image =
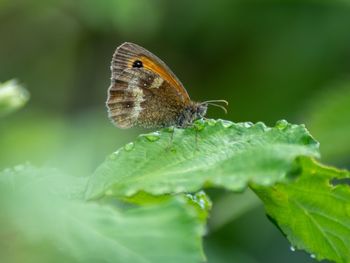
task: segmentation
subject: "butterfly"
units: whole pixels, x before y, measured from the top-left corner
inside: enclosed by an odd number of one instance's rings
[[[126,42],[119,46],[114,53],[111,64],[111,83],[108,89],[108,97],[106,103],[108,110],[108,116],[115,125],[120,128],[129,128],[135,126],[140,126],[146,128],[159,128],[172,126],[183,128],[190,126],[194,121],[205,117],[209,105],[220,107],[226,112],[226,107],[215,103],[222,103],[229,104],[224,100],[216,100],[201,102],[192,101],[183,85],[167,65],[156,56],[142,47],[136,44]]]

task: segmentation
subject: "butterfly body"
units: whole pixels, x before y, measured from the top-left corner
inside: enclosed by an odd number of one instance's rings
[[[113,56],[111,67],[112,75],[111,80],[111,84],[108,90],[108,98],[106,103],[108,110],[109,117],[116,126],[122,128],[129,128],[135,126],[139,126],[147,128],[156,128],[174,126],[182,128],[189,126],[194,121],[205,116],[207,109],[207,104],[192,101],[183,85],[166,65],[157,57],[145,49],[133,43],[124,43],[118,47]]]

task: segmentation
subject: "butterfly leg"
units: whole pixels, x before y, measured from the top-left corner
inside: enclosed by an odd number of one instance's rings
[[[169,139],[169,143],[167,147],[168,152],[169,151],[173,150],[173,143],[175,131],[175,127],[170,127],[168,128],[170,133]]]
[[[195,129],[195,152],[198,152],[199,151],[198,140],[198,131],[199,133],[198,129]]]
[[[195,123],[192,124],[192,125],[195,131],[195,152],[198,152],[199,150],[199,138],[200,140],[199,133],[203,129],[202,125]],[[203,117],[200,120],[204,121],[208,118]]]
[[[199,145],[198,143],[199,139],[198,135],[199,137],[199,131],[200,131],[198,127],[197,127],[195,123],[191,123],[191,124],[186,127],[189,128],[190,128],[194,130],[195,134],[194,141],[195,145],[194,150],[194,154],[199,151]]]

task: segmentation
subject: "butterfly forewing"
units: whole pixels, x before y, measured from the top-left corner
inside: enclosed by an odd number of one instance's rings
[[[159,75],[163,79],[167,81],[179,94],[184,101],[190,101],[189,95],[184,87],[180,81],[170,69],[163,61],[153,54],[139,45],[127,42],[119,46],[116,50],[113,56],[111,68],[112,72],[112,79],[118,77],[121,73],[121,72],[127,68],[133,68],[134,62],[138,60],[142,62],[144,68],[153,72]]]
[[[107,108],[108,106],[109,116],[118,127],[127,128],[137,125],[145,127],[160,127],[173,125],[179,112],[190,103],[190,99],[185,89],[181,83],[166,65],[157,57],[143,48],[135,44],[129,43],[125,43],[118,47],[113,57],[111,68],[112,72],[111,85],[108,91]]]

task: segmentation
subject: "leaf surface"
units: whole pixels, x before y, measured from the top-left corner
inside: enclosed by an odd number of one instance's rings
[[[130,196],[142,191],[157,195],[170,193],[195,192],[206,187],[222,187],[235,191],[242,191],[251,182],[263,185],[270,185],[287,178],[294,160],[298,156],[302,155],[318,157],[318,144],[311,136],[303,125],[293,125],[283,121],[279,121],[274,128],[267,127],[262,123],[236,123],[220,120],[197,121],[194,126],[186,129],[175,129],[173,134],[167,129],[157,132],[140,136],[133,142],[113,153],[96,171],[90,179],[86,195],[87,199],[97,198],[106,195]]]

